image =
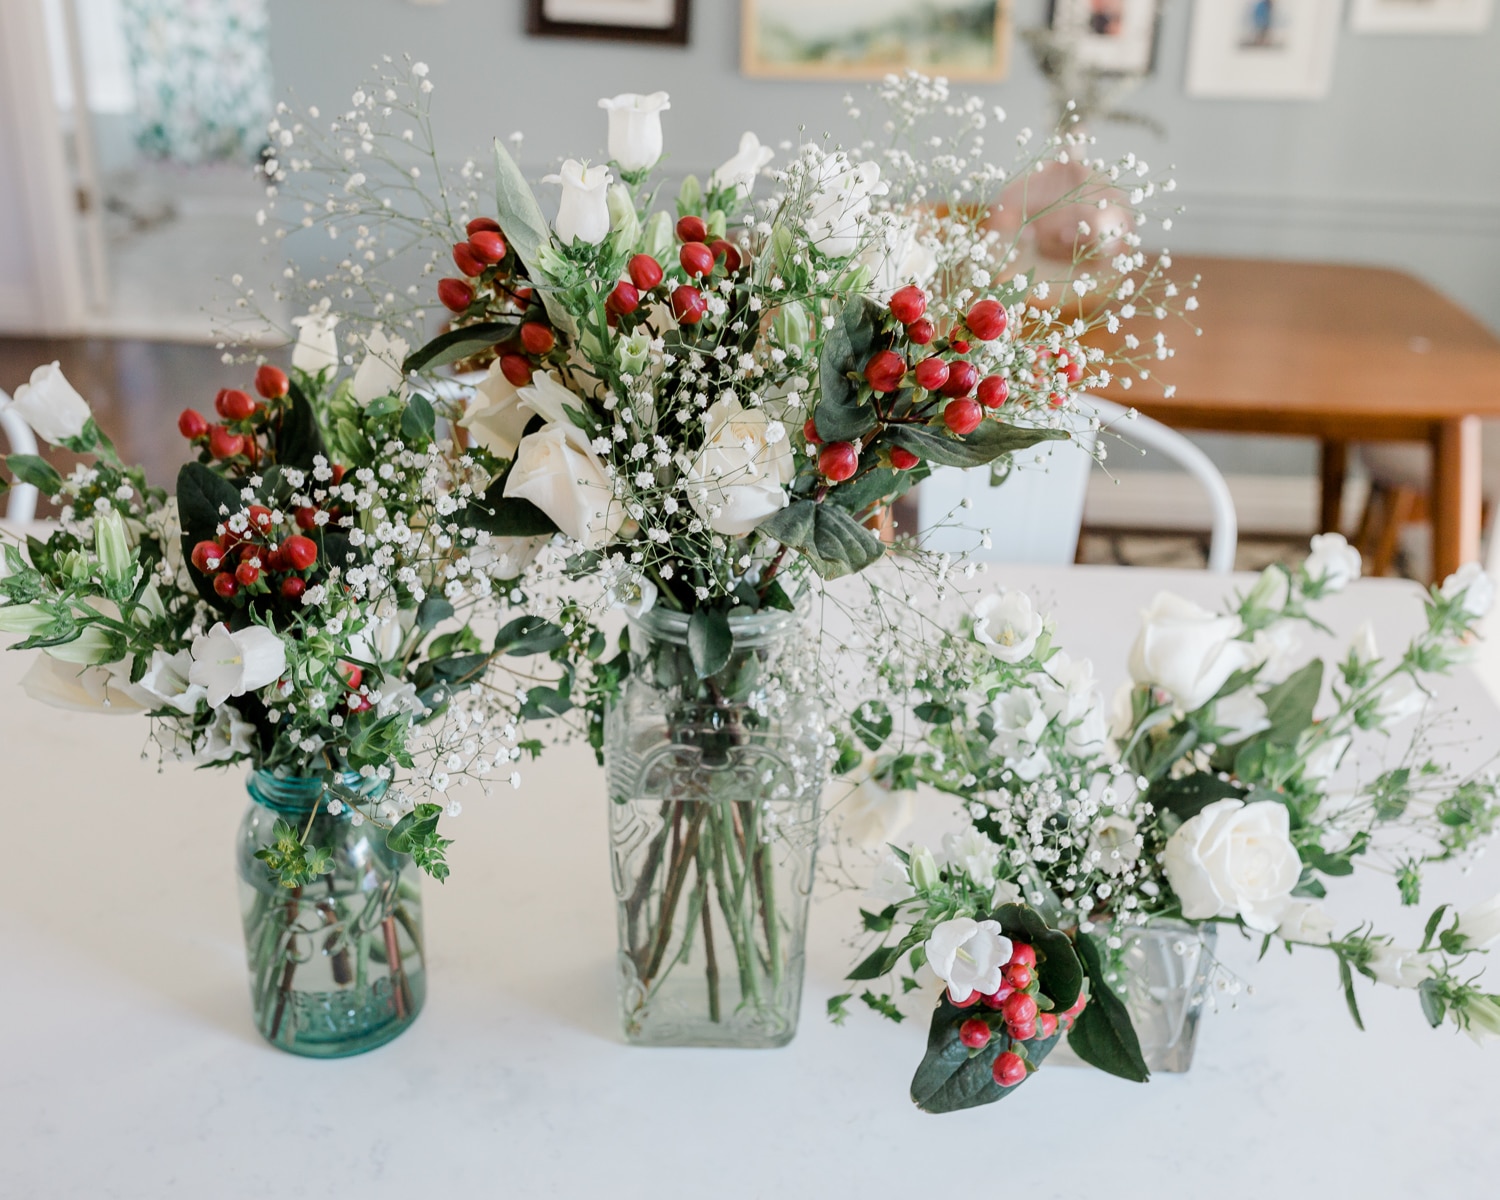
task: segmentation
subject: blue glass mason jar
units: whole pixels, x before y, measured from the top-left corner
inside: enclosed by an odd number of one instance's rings
[[[246,782],[250,800],[238,834],[237,861],[254,1018],[258,1030],[273,1046],[301,1056],[328,1058],[359,1054],[391,1041],[413,1022],[425,999],[425,970],[421,915],[420,872],[409,856],[389,850],[382,827],[357,817],[346,803],[330,815],[324,780],[314,777],[279,777],[266,771],[252,771]],[[275,879],[255,853],[272,843],[278,819],[300,830],[311,824],[306,844],[331,853],[331,869],[303,886],[288,888]],[[337,778],[338,789],[377,802],[388,785],[350,773]]]

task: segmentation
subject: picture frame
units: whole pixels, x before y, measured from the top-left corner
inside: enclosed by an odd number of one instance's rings
[[[1077,64],[1085,69],[1102,74],[1147,75],[1155,69],[1160,17],[1160,0],[1050,0],[1048,25],[1054,36],[1070,39]]]
[[[689,41],[691,0],[526,0],[526,31],[530,36],[583,38],[686,46]]]
[[[957,81],[996,81],[1004,78],[1008,69],[1011,38],[1010,0],[945,0],[940,4],[914,4],[911,0],[741,0],[742,36],[741,57],[742,73],[751,78],[825,80],[881,79],[887,74],[915,70]]]
[[[1352,0],[1348,26],[1352,32],[1372,34],[1457,34],[1482,32],[1488,28],[1493,16],[1494,0]]]
[[[1325,97],[1331,88],[1342,13],[1342,0],[1194,0],[1187,59],[1185,93],[1194,97],[1281,100],[1305,100]]]

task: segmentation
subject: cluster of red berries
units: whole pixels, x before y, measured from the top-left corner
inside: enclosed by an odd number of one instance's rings
[[[998,1013],[1012,1042],[1026,1042],[1038,1037],[1043,1040],[1051,1039],[1061,1027],[1066,1030],[1086,1005],[1086,996],[1081,993],[1070,1009],[1061,1015],[1040,1011],[1036,999],[1039,989],[1036,973],[1036,954],[1031,944],[1015,942],[1010,960],[1002,970],[1002,983],[995,993],[984,995],[975,992],[962,1002],[950,1000],[961,1009],[979,1004]],[[1023,1056],[1008,1050],[998,1055],[993,1067],[993,1080],[1002,1087],[1011,1087],[1025,1078],[1026,1066]],[[971,1049],[983,1049],[994,1035],[993,1018],[969,1017],[959,1027],[960,1042]]]
[[[238,532],[226,526],[220,539],[199,541],[192,549],[190,560],[194,568],[211,577],[215,593],[227,601],[244,592],[254,594],[275,593],[288,600],[299,599],[306,589],[306,575],[318,562],[317,542],[302,534],[294,534],[276,543],[271,538],[274,521],[272,512],[263,505],[250,505],[246,529]]]
[[[215,411],[224,423],[211,423],[195,409],[185,409],[179,416],[177,424],[180,434],[195,444],[206,445],[210,458],[225,461],[243,457],[253,466],[261,456],[257,434],[266,416],[267,408],[242,390],[225,388],[219,391],[215,399]],[[289,383],[285,372],[267,363],[259,368],[255,377],[255,389],[264,400],[274,402],[288,395]]]
[[[504,260],[508,251],[499,224],[490,218],[481,217],[471,220],[466,227],[468,240],[454,245],[452,253],[455,264],[466,278],[447,277],[440,280],[437,289],[439,300],[452,311],[462,313],[474,302],[475,286],[468,280],[478,278]]]

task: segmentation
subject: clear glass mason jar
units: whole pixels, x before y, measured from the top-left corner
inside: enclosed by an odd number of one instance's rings
[[[258,1030],[273,1046],[304,1056],[327,1058],[359,1054],[392,1040],[414,1021],[426,996],[419,871],[409,857],[387,849],[384,830],[367,820],[356,825],[348,805],[338,816],[328,814],[323,780],[252,771],[247,780],[250,799],[238,836],[237,861],[254,1018]],[[288,889],[273,878],[255,852],[271,844],[278,819],[301,830],[312,816],[308,846],[330,850],[333,869],[305,886]],[[385,790],[386,783],[347,773],[338,780],[341,787],[374,800]]]
[[[801,614],[779,610],[730,615],[735,648],[722,671],[698,680],[687,647],[688,616],[657,608],[630,623],[630,672],[605,713],[605,763],[609,795],[613,885],[617,898],[621,1016],[626,1039],[639,1044],[773,1048],[788,1043],[796,1032],[803,977],[805,933],[818,836],[819,800],[830,765],[825,708],[817,687],[816,664],[804,659]]]
[[[1121,966],[1124,999],[1148,1066],[1152,1072],[1181,1073],[1191,1069],[1198,1025],[1212,973],[1217,933],[1216,926],[1168,920],[1122,930]]]

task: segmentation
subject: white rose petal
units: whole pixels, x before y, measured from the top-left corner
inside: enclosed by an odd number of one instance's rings
[[[1130,653],[1130,673],[1136,683],[1156,686],[1170,693],[1184,710],[1193,711],[1207,703],[1234,673],[1255,663],[1255,653],[1250,643],[1236,640],[1244,627],[1237,616],[1218,616],[1181,597],[1166,592],[1158,594],[1143,615],[1143,626]]]
[[[1168,840],[1162,861],[1168,880],[1179,899],[1183,916],[1191,921],[1221,917],[1240,917],[1249,928],[1262,932],[1275,931],[1301,875],[1301,861],[1289,837],[1288,809],[1277,801],[1246,802],[1231,798],[1214,802],[1183,824]]]
[[[772,421],[763,409],[747,409],[733,395],[713,404],[704,414],[705,442],[687,470],[689,500],[694,510],[714,532],[729,536],[743,536],[753,531],[763,520],[788,505],[788,487],[796,473],[794,454],[789,438],[771,439]]]

